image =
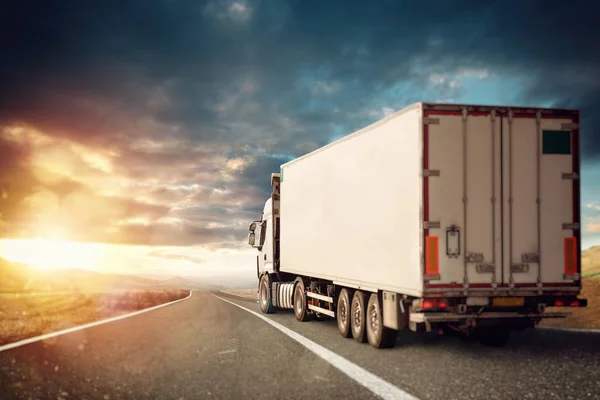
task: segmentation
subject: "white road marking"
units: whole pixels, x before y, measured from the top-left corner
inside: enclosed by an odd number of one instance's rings
[[[215,297],[242,309],[250,313],[266,322],[298,342],[318,356],[326,361],[359,384],[385,400],[419,400],[416,397],[386,381],[381,378],[346,359],[290,329],[268,318],[261,314],[211,293],[209,293]]]
[[[218,352],[218,354],[225,354],[234,353],[238,350],[233,349],[231,350],[227,350]]]
[[[190,294],[185,298],[162,304],[115,317],[89,323],[42,335],[29,338],[0,346],[0,352],[43,340],[54,337],[66,334],[96,326],[134,316],[176,303],[189,299],[192,295],[193,290],[190,290]]]
[[[600,329],[591,329],[571,328],[550,327],[543,326],[539,326],[535,328],[538,329],[550,330],[561,331],[571,332],[586,333],[596,333],[596,334],[600,333]]]

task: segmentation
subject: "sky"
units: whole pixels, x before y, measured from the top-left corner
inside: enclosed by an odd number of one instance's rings
[[[425,3],[390,1],[247,0],[59,1],[12,1],[4,6],[0,18],[3,59],[0,65],[0,232],[3,248],[15,258],[72,265],[101,270],[194,275],[224,273],[253,275],[255,252],[246,245],[247,224],[258,217],[269,194],[270,172],[278,172],[280,164],[322,146],[417,101],[577,108],[581,110],[583,248],[600,243],[600,92],[599,27],[593,12],[581,12],[587,6],[558,1],[429,1]],[[68,241],[67,248],[52,245]]]

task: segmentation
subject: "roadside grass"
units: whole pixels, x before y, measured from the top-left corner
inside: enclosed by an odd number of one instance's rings
[[[0,292],[0,345],[51,332],[132,312],[184,298],[189,295],[189,290],[178,290],[141,289],[130,290],[99,292],[15,293]]]

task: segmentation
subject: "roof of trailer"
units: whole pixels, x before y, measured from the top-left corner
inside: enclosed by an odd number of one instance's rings
[[[575,109],[542,108],[515,106],[489,105],[456,104],[423,102],[416,102],[392,113],[381,119],[372,123],[329,144],[281,165],[281,169],[285,166],[291,165],[301,160],[354,137],[364,133],[387,121],[416,108],[422,107],[423,111],[462,112],[463,108],[466,108],[468,112],[490,112],[492,109],[501,114],[506,113],[510,110],[515,114],[526,114],[535,115],[539,110],[543,116],[563,116],[568,118],[579,117],[579,110]]]
[[[573,109],[552,108],[536,107],[511,106],[507,105],[484,105],[462,104],[436,103],[422,102],[423,108],[425,110],[448,111],[461,111],[464,107],[470,112],[488,112],[493,109],[499,112],[507,112],[512,109],[513,113],[524,114],[536,114],[539,110],[544,115],[562,116],[571,117],[579,115],[579,109]]]

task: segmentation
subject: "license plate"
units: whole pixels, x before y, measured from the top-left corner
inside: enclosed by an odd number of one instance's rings
[[[493,306],[507,307],[507,306],[511,307],[522,306],[524,305],[524,298],[522,297],[498,297],[493,299]]]

